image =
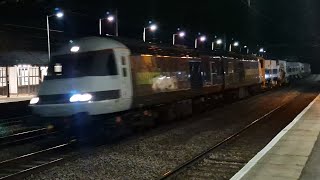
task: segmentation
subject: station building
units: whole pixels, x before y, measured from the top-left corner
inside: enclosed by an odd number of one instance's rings
[[[7,24],[9,25],[0,25],[0,97],[13,97],[18,96],[33,95],[37,93],[39,86],[43,80],[44,77],[47,73],[48,56],[47,47],[47,37],[45,28],[37,28],[13,25]],[[58,43],[57,39],[65,39],[60,37],[62,33],[51,29],[51,42],[52,50],[53,52]]]

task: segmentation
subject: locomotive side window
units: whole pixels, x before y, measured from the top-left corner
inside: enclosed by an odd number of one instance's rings
[[[234,73],[234,66],[233,62],[228,62],[228,74],[230,74]]]
[[[218,71],[217,66],[215,62],[211,62],[211,74],[216,75],[217,75]]]
[[[127,77],[127,68],[122,68],[123,73],[123,77]]]
[[[107,64],[107,75],[117,75],[117,71],[116,64],[115,60],[114,55],[115,54],[111,53],[108,58],[107,61],[106,66]]]
[[[122,65],[126,65],[126,58],[123,56],[121,57]]]

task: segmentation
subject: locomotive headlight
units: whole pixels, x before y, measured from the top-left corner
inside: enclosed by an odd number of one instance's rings
[[[79,101],[83,102],[88,101],[90,101],[92,99],[92,95],[87,93],[86,94],[82,94],[79,99]]]
[[[72,102],[83,102],[90,101],[92,99],[92,95],[88,93],[84,93],[86,94],[75,94],[70,97],[69,101]]]
[[[30,105],[33,105],[38,103],[39,101],[39,97],[35,97],[30,100]]]

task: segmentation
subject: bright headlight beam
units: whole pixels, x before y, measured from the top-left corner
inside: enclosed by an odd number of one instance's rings
[[[70,97],[69,101],[73,103],[74,102],[86,102],[91,100],[92,99],[92,95],[88,93],[84,93],[86,94],[75,94]]]
[[[69,100],[71,102],[78,102],[80,98],[81,94],[75,94],[71,96]]]
[[[76,53],[74,52],[78,52],[80,49],[80,47],[78,46],[74,46],[72,47],[71,47],[70,51]]]
[[[35,97],[30,100],[30,105],[33,105],[38,103],[40,99],[38,98],[40,97]]]
[[[82,102],[90,101],[92,99],[92,95],[87,93],[85,94],[84,94],[79,97],[79,101]]]

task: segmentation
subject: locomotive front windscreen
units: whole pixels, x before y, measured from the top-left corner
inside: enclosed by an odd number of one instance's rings
[[[69,54],[53,56],[50,61],[48,71],[48,75],[45,79],[70,78],[89,76],[112,76],[118,74],[114,55],[113,51],[109,50],[103,50],[99,51],[85,52]]]

